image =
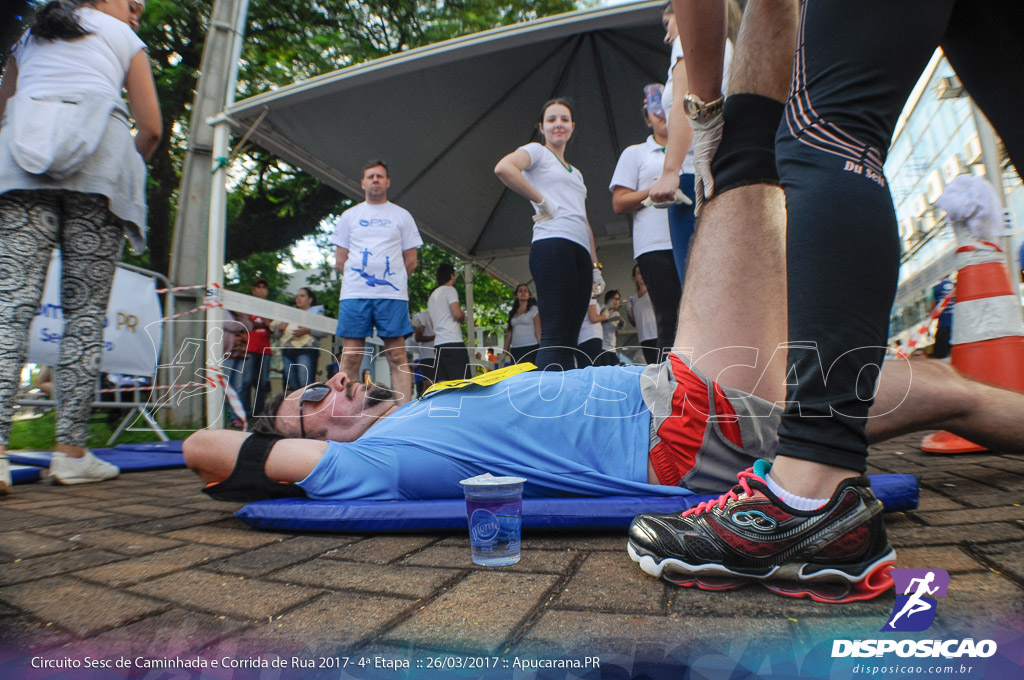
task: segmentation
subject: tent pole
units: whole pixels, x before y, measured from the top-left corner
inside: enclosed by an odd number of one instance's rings
[[[206,280],[209,286],[223,286],[227,197],[227,158],[229,142],[229,129],[226,117],[221,115],[208,121],[213,126],[212,162],[210,191],[209,226],[207,237],[207,265]],[[222,308],[214,307],[206,311],[206,366],[219,366],[223,354],[222,329],[226,313]],[[206,395],[206,426],[215,429],[223,428],[224,389],[217,383]]]
[[[473,270],[473,265],[472,261],[467,261],[464,266],[464,277],[466,293],[466,313],[467,335],[467,346],[471,349],[476,347],[476,338],[474,318]]]

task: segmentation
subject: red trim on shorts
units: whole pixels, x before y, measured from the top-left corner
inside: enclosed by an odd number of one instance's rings
[[[693,469],[707,430],[710,410],[707,383],[699,376],[677,355],[670,354],[669,359],[678,384],[673,394],[671,414],[658,429],[657,434],[661,440],[650,452],[650,462],[660,483],[664,485],[675,486]],[[716,416],[719,428],[725,438],[738,446],[742,446],[741,434],[735,411],[716,383],[712,383]],[[721,419],[732,415],[731,419]]]

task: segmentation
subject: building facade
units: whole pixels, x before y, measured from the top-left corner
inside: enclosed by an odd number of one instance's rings
[[[1015,275],[1019,283],[1020,263],[1016,261],[1024,223],[1024,185],[987,121],[964,90],[947,60],[938,51],[924,72],[901,115],[885,165],[885,169],[898,219],[902,251],[898,290],[891,315],[890,337],[904,341],[930,314],[932,287],[955,270],[954,257],[957,243],[943,211],[932,206],[947,184],[958,175],[968,173],[985,177],[1001,190],[1012,234],[1006,241],[1015,257]]]

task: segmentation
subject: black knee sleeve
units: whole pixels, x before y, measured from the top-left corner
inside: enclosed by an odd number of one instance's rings
[[[722,141],[712,161],[711,168],[715,183],[715,194],[719,195],[732,188],[754,184],[771,184],[778,185],[780,181],[775,160],[775,137],[784,113],[785,103],[757,94],[741,93],[731,95],[726,99],[724,109],[724,132]]]

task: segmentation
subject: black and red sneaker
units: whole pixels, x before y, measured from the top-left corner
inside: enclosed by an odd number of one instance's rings
[[[872,599],[894,586],[890,572],[895,562],[895,553],[888,541],[882,517],[882,504],[875,497],[865,476],[844,480],[826,505],[808,512],[789,507],[770,491],[763,478],[772,466],[763,460],[738,475],[738,485],[724,495],[679,513],[637,515],[629,529],[628,553],[646,573],[682,586],[713,590],[729,590],[754,582],[783,595],[835,603]]]

